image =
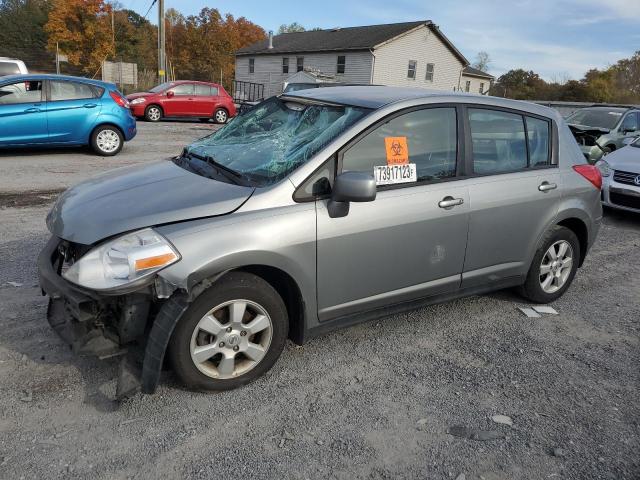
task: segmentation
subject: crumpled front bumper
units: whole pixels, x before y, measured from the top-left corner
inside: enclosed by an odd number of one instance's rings
[[[117,313],[122,311],[123,298],[103,296],[95,292],[78,287],[65,280],[60,274],[62,258],[58,248],[63,241],[53,236],[40,254],[37,261],[39,282],[43,294],[50,296],[47,311],[47,320],[53,329],[72,350],[76,355],[93,356],[103,359],[122,356],[116,394],[119,399],[130,396],[140,388],[141,380],[140,369],[135,366],[141,349],[136,349],[134,343],[123,345],[118,327],[122,328],[122,318],[116,319]],[[139,315],[148,316],[148,308],[140,307],[139,303],[145,303],[139,296],[132,299],[138,301],[138,306],[130,301],[124,303],[134,315],[138,316],[135,320],[140,321]],[[131,315],[125,318],[125,328],[132,329]]]

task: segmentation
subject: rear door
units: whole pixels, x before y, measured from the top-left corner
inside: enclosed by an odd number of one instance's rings
[[[174,94],[171,98],[167,97],[163,104],[164,111],[166,116],[185,116],[194,115],[194,99],[195,97],[194,84],[190,83],[181,83],[168,90]]]
[[[0,145],[23,144],[34,144],[46,142],[48,138],[46,107],[44,100],[44,82],[40,80],[33,80],[8,83],[0,86]]]
[[[499,282],[507,282],[527,273],[531,255],[545,229],[557,214],[560,179],[552,147],[553,130],[551,121],[542,117],[489,107],[471,107],[466,110],[468,124],[471,170],[475,178],[468,180],[470,201],[469,235],[462,283],[463,287],[487,286]]]
[[[364,203],[351,203],[348,214],[341,218],[330,218],[326,199],[317,201],[317,276],[318,314],[321,321],[441,293],[456,291],[459,287],[467,238],[469,204],[467,189],[456,179],[462,148],[457,139],[458,118],[455,106],[439,106],[405,112],[383,121],[339,154],[339,171],[360,171],[372,174],[395,163],[416,166],[416,176],[408,182],[383,184],[390,178],[380,176],[376,201]]]
[[[61,143],[88,143],[89,137],[102,108],[101,97],[104,92],[102,88],[84,83],[64,80],[48,80],[47,116],[50,142]]]
[[[218,89],[209,85],[199,84],[195,84],[195,114],[203,118],[206,117],[212,117],[215,110],[218,99]]]

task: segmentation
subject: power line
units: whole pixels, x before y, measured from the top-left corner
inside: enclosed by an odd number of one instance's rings
[[[143,17],[146,21],[146,18],[153,6],[156,4],[157,0],[152,0],[152,2],[149,8]]]

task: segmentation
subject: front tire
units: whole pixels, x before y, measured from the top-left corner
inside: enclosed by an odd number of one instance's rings
[[[162,108],[156,105],[149,105],[145,110],[145,120],[152,122],[158,122],[162,119],[163,115]]]
[[[169,359],[178,377],[190,389],[215,391],[230,390],[246,384],[261,376],[273,366],[282,352],[288,333],[288,316],[283,300],[271,285],[259,277],[245,272],[232,272],[201,294],[186,311],[177,325],[169,343]]]
[[[553,302],[564,294],[571,284],[576,274],[581,253],[579,241],[574,232],[565,227],[555,225],[545,236],[532,261],[525,283],[520,290],[521,295],[530,301],[543,304]]]
[[[214,114],[213,118],[215,123],[220,124],[224,124],[227,122],[228,118],[228,114],[226,110],[222,108],[218,108],[214,113]]]
[[[90,142],[91,146],[95,153],[102,156],[114,156],[121,151],[124,141],[123,136],[119,129],[110,125],[103,125],[98,127],[92,132]]]

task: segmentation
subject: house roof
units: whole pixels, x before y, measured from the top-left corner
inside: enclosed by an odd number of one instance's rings
[[[395,38],[421,26],[428,26],[461,61],[466,66],[469,62],[444,35],[435,24],[429,20],[410,22],[351,27],[288,33],[273,36],[273,49],[268,48],[269,40],[265,39],[238,50],[235,55],[249,55],[337,51],[370,50],[382,45]]]
[[[495,77],[481,70],[468,66],[466,66],[463,70],[462,74],[468,76],[472,76],[491,79],[494,79]]]

